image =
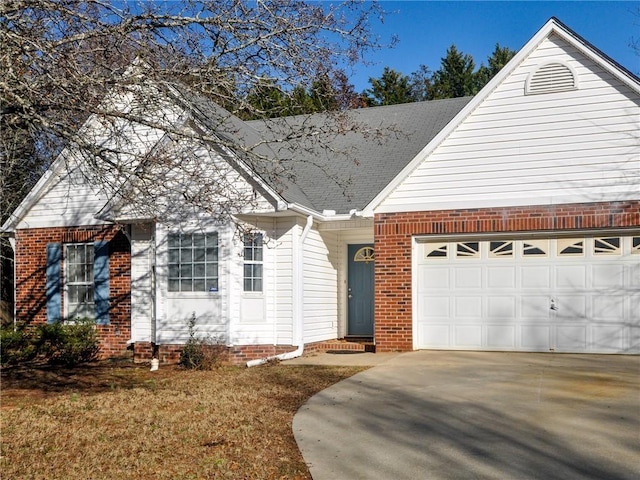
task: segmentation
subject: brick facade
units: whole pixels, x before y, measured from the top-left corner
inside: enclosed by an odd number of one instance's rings
[[[640,227],[640,201],[616,202],[543,206],[495,208],[376,214],[374,222],[375,249],[376,253],[375,270],[375,329],[376,351],[407,351],[413,349],[412,308],[412,238],[416,235],[448,235],[482,233],[564,231],[579,230]]]
[[[225,352],[221,355],[221,359],[226,362],[236,365],[242,365],[251,360],[262,359],[285,353],[295,351],[297,347],[290,345],[239,345],[225,348]],[[178,363],[183,345],[159,345],[156,350],[156,356],[160,361],[161,364],[174,364]],[[152,344],[148,342],[136,342],[134,346],[134,363],[145,363],[150,362],[154,355],[154,349]],[[327,341],[305,344],[304,354],[320,352],[327,350]]]
[[[131,311],[130,292],[131,286],[130,275],[131,257],[129,240],[117,226],[99,226],[95,227],[69,227],[22,229],[16,231],[16,250],[15,254],[16,274],[16,321],[28,325],[47,323],[46,288],[47,243],[74,243],[104,241],[109,241],[109,269],[110,277],[109,286],[110,296],[109,325],[97,325],[100,342],[100,358],[110,358],[126,355],[127,342],[131,337]],[[61,275],[64,276],[64,262],[63,260]],[[62,300],[62,311],[64,311],[64,294]]]

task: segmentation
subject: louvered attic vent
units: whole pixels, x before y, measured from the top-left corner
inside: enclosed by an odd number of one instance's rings
[[[567,65],[560,63],[550,63],[541,67],[530,75],[527,83],[526,94],[535,94],[552,93],[573,90],[577,88],[577,84],[575,76],[573,72]]]

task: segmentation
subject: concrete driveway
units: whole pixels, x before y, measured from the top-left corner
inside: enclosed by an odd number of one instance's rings
[[[388,479],[636,479],[640,478],[640,356],[419,351],[389,357],[378,365],[333,386],[312,397],[294,417],[293,427],[296,440],[315,480]],[[357,355],[344,355],[343,364],[358,363]]]

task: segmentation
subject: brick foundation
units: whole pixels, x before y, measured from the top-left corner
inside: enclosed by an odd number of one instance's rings
[[[377,214],[374,220],[374,229],[376,260],[375,265],[375,336],[377,352],[394,351],[407,351],[413,349],[412,312],[412,238],[416,235],[450,235],[475,233],[530,232],[585,230],[640,227],[640,201],[616,202],[543,206],[473,209]]]
[[[251,360],[266,358],[285,353],[295,351],[297,347],[290,345],[247,345],[243,346],[236,346],[226,347],[226,351],[221,356],[222,360],[234,365],[242,365]],[[178,364],[180,356],[183,345],[158,345],[156,354],[161,364]],[[154,349],[152,343],[148,342],[136,342],[133,347],[135,363],[145,363],[150,362],[154,355]],[[322,342],[316,342],[305,345],[305,354],[321,352],[327,349],[328,342],[324,341]]]
[[[100,358],[112,358],[127,355],[127,342],[131,337],[130,267],[131,257],[129,241],[118,226],[108,226],[55,228],[21,229],[16,231],[16,250],[15,254],[16,276],[16,321],[28,327],[47,322],[46,287],[47,243],[73,243],[103,241],[109,241],[109,269],[110,277],[109,284],[110,296],[109,325],[98,325],[97,329],[100,342]],[[61,275],[64,275],[64,262],[62,262]],[[64,313],[64,294],[62,300],[62,310]]]

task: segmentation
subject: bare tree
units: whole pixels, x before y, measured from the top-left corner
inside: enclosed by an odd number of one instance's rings
[[[234,191],[232,181],[223,186],[211,169],[198,168],[197,149],[185,147],[185,138],[198,142],[199,148],[245,164],[270,181],[290,182],[289,159],[279,157],[270,146],[298,139],[302,148],[317,148],[345,130],[357,129],[340,110],[329,113],[326,122],[295,122],[295,128],[283,129],[279,122],[277,132],[267,137],[247,135],[233,114],[238,112],[255,119],[265,115],[246,97],[267,80],[288,96],[297,85],[309,89],[317,79],[333,75],[379,46],[369,24],[383,15],[376,3],[349,0],[333,3],[275,0],[187,0],[180,2],[85,0],[4,0],[0,5],[0,221],[4,222],[52,161],[64,162],[71,178],[98,180],[105,195],[124,208],[148,209],[149,214],[160,215],[157,202],[175,195],[192,207],[225,217],[251,200],[246,192]],[[147,143],[152,149],[136,147]]]
[[[121,120],[134,121],[174,135],[184,135],[187,131],[176,122],[158,117],[164,112],[158,106],[158,95],[170,92],[179,96],[183,85],[231,111],[257,109],[242,99],[268,78],[284,92],[291,92],[296,85],[311,86],[319,75],[326,75],[346,64],[358,61],[366,51],[377,46],[368,26],[373,13],[380,14],[376,5],[347,0],[339,5],[271,0],[212,0],[173,2],[110,2],[99,0],[7,0],[0,5],[0,35],[2,76],[0,80],[2,185],[5,192],[11,192],[2,202],[2,221],[24,192],[13,187],[31,183],[63,147],[72,147],[97,170],[113,169],[119,162],[117,145],[98,146],[95,138],[84,138],[77,129],[93,114],[117,133],[123,127]],[[225,118],[219,118],[217,137],[204,139],[219,142],[225,138],[225,128],[234,128]],[[105,94],[125,102],[133,91],[137,108],[124,109],[121,101],[105,102]],[[131,65],[137,58],[139,69],[131,71]],[[250,111],[252,118],[260,117],[261,111]]]

